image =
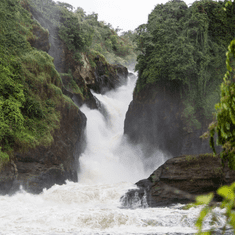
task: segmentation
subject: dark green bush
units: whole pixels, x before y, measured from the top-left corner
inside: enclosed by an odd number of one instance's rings
[[[228,8],[226,12],[223,11],[224,3],[211,1],[195,1],[189,9],[183,1],[174,0],[166,3],[157,5],[148,18],[148,24],[137,27],[137,34],[136,43],[140,54],[137,59],[136,69],[139,75],[135,90],[136,95],[148,83],[152,84],[165,83],[173,84],[173,81],[178,81],[178,92],[183,95],[182,99],[186,101],[197,110],[203,110],[203,114],[208,118],[212,118],[212,114],[207,110],[213,110],[214,105],[219,99],[219,85],[221,84],[223,75],[226,70],[224,62],[226,49],[228,44],[235,36],[235,28],[234,24],[235,16],[234,4]]]

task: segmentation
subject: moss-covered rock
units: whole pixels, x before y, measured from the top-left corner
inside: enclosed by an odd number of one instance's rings
[[[68,46],[59,36],[59,27],[55,22],[45,18],[43,14],[34,7],[33,1],[3,0],[0,4],[0,25],[1,29],[0,40],[0,140],[0,166],[2,166],[0,173],[0,193],[13,193],[22,185],[28,191],[34,193],[40,193],[44,188],[48,188],[55,184],[63,184],[68,179],[77,182],[78,158],[85,145],[84,132],[86,121],[85,115],[77,107],[86,104],[92,108],[98,108],[99,104],[90,91],[89,85],[94,84],[101,89],[102,85],[97,83],[96,79],[101,77],[105,74],[108,78],[107,88],[111,89],[121,84],[122,78],[128,72],[125,67],[111,65],[107,63],[104,57],[96,63],[93,57],[83,53],[83,62],[77,60],[73,50],[69,50]],[[59,23],[63,9],[54,7],[56,19]]]
[[[33,25],[33,29],[32,31],[34,36],[36,37],[30,38],[28,40],[31,45],[31,46],[43,51],[48,52],[50,48],[49,42],[48,37],[49,39],[49,31],[43,28],[38,24],[39,25],[35,25],[37,24]]]
[[[69,180],[77,182],[78,163],[78,159],[85,146],[84,130],[86,125],[86,116],[74,105],[72,101],[66,101],[57,108],[61,114],[60,124],[59,128],[55,130],[52,136],[54,141],[48,146],[39,145],[35,148],[30,149],[26,152],[22,153],[16,152],[14,154],[14,161],[18,172],[18,176],[13,183],[13,187],[8,191],[11,193],[18,189],[21,184],[25,190],[34,193],[38,193],[42,192],[43,188],[48,188],[56,184],[64,184],[66,180]]]
[[[85,116],[74,103],[70,98],[62,93],[63,85],[60,75],[56,69],[53,62],[53,58],[44,51],[48,51],[48,31],[44,29],[33,19],[32,15],[29,11],[31,7],[24,1],[10,0],[4,0],[0,2],[0,24],[1,28],[0,43],[0,111],[0,163],[1,167],[0,176],[0,193],[11,193],[18,189],[19,185],[23,185],[27,191],[38,193],[56,183],[60,184],[64,183],[66,179],[77,181],[78,161],[79,155],[83,149],[84,139],[83,133],[85,128],[86,120]]]

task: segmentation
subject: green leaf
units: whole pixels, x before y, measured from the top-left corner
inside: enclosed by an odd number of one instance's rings
[[[234,193],[231,187],[228,186],[224,186],[220,188],[217,190],[217,193],[221,196],[230,200],[234,200]]]
[[[234,183],[230,185],[230,187],[234,192],[235,190],[235,181]]]
[[[207,207],[204,207],[201,211],[199,216],[197,220],[195,225],[200,229],[200,232],[202,227],[203,221],[204,219],[209,212],[211,210]]]
[[[213,193],[209,193],[211,194],[198,196],[196,198],[196,203],[199,205],[205,204],[208,205],[211,201],[213,199],[214,195]]]
[[[235,214],[233,211],[230,215],[230,222],[229,223],[233,228],[235,231]]]
[[[202,232],[201,235],[211,235],[211,232],[207,231],[209,232]]]

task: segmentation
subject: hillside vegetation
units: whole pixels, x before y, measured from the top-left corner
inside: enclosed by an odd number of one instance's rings
[[[98,54],[102,61],[106,61],[106,57],[109,61],[125,64],[132,63],[135,59],[134,46],[128,36],[119,37],[114,29],[109,25],[98,21],[97,14],[88,15],[80,8],[72,12],[73,7],[65,3],[56,3],[50,0],[1,0],[0,3],[0,162],[3,163],[14,157],[14,152],[24,152],[39,145],[46,146],[50,145],[53,140],[53,131],[60,126],[60,116],[59,107],[66,105],[69,107],[77,108],[70,98],[62,94],[62,83],[61,76],[55,68],[52,57],[45,52],[32,47],[33,43],[37,40],[37,36],[33,33],[35,29],[39,30],[44,34],[45,38],[49,38],[49,31],[45,29],[35,20],[30,12],[30,7],[36,7],[45,18],[45,22],[48,18],[54,24],[59,27],[59,35],[73,58],[73,60],[82,66],[84,64],[82,55],[86,54],[92,64],[96,66],[93,60]],[[73,83],[74,89],[81,93],[81,90],[77,83]],[[71,76],[71,70],[69,67],[67,76]],[[49,44],[45,51],[49,50]]]
[[[52,134],[54,129],[59,127],[60,119],[60,114],[57,110],[58,106],[68,103],[72,104],[71,100],[63,95],[61,90],[62,84],[60,76],[56,70],[53,63],[53,59],[45,52],[32,48],[28,41],[36,37],[32,32],[33,27],[40,27],[39,23],[33,20],[29,12],[22,7],[25,1],[15,0],[1,0],[0,5],[0,95],[0,155],[2,162],[9,160],[9,157],[13,157],[13,151],[23,151],[41,144],[45,146],[50,144],[53,140]]]
[[[59,34],[61,38],[65,43],[69,50],[75,53],[76,59],[82,61],[81,52],[83,52],[88,55],[100,54],[104,56],[109,63],[119,63],[125,66],[135,63],[136,59],[135,44],[132,39],[133,31],[124,32],[122,36],[118,36],[119,29],[114,29],[111,24],[98,20],[98,14],[96,13],[88,14],[81,8],[74,9],[74,7],[66,3],[60,2],[55,3],[54,1],[50,0],[45,1],[43,0],[31,0],[31,5],[41,12],[45,18],[50,20],[50,21],[59,26]]]
[[[234,3],[224,10],[225,3],[205,0],[194,2],[189,8],[184,1],[174,0],[166,3],[157,5],[148,18],[148,23],[137,27],[137,47],[140,53],[137,59],[136,69],[139,75],[134,94],[135,95],[148,84],[162,84],[168,86],[168,89],[181,94],[181,98],[185,108],[184,115],[187,120],[187,126],[201,129],[201,123],[197,120],[196,113],[200,113],[208,119],[212,119],[212,112],[214,112],[214,105],[219,101],[220,93],[220,85],[223,80],[223,76],[226,71],[226,66],[225,61],[227,48],[230,42],[235,36],[235,10]]]

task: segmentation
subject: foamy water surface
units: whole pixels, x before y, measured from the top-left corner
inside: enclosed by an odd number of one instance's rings
[[[107,234],[191,234],[196,232],[194,225],[196,219],[200,211],[200,208],[192,208],[188,210],[182,210],[180,205],[176,205],[172,207],[154,208],[138,208],[134,209],[122,208],[120,197],[123,196],[128,189],[135,188],[134,183],[139,180],[147,177],[169,157],[156,150],[154,154],[147,159],[143,155],[142,146],[132,146],[123,135],[123,130],[125,114],[132,97],[132,92],[135,84],[135,80],[128,80],[128,84],[123,86],[116,90],[102,95],[94,94],[102,103],[105,110],[103,114],[96,110],[91,110],[85,106],[81,108],[87,117],[87,127],[86,129],[87,147],[84,153],[79,158],[81,170],[78,175],[79,183],[69,182],[62,186],[56,185],[38,195],[33,195],[25,192],[23,189],[12,196],[0,196],[0,235],[22,235],[27,234],[70,235]],[[215,226],[223,225],[223,218],[220,223]]]

